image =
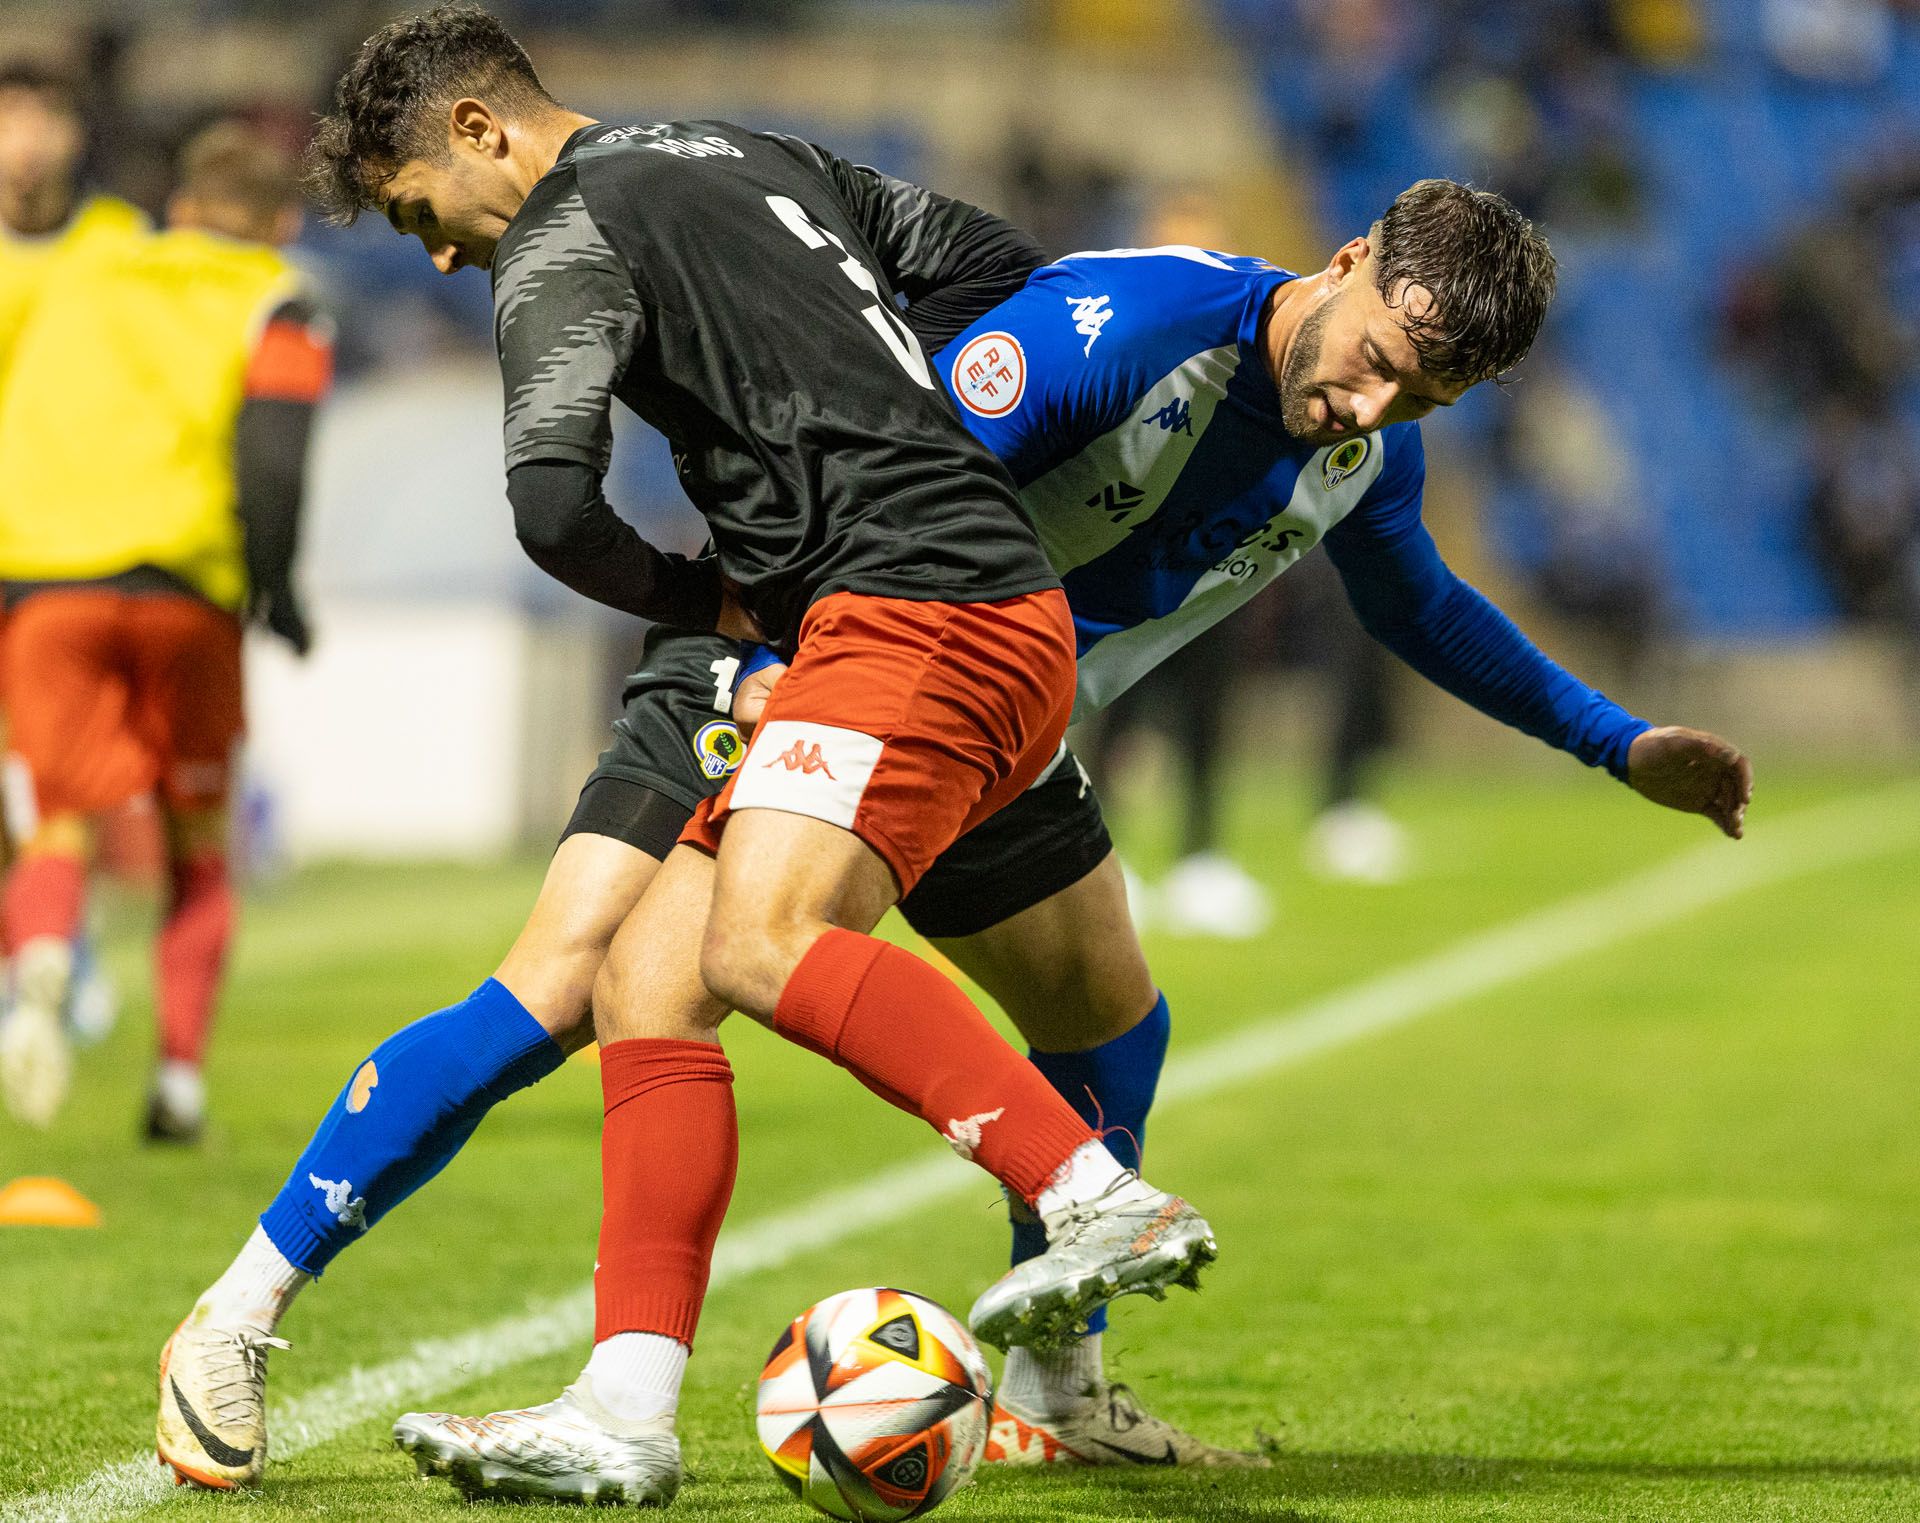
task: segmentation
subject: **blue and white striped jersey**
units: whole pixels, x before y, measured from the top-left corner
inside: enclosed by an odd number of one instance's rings
[[[1418,426],[1409,423],[1326,447],[1299,443],[1282,426],[1277,389],[1258,348],[1258,326],[1268,297],[1293,276],[1263,261],[1184,248],[1077,254],[1045,268],[939,355],[938,362],[970,428],[1010,467],[1052,565],[1063,576],[1078,627],[1083,704],[1105,704],[1173,651],[1252,596],[1362,505],[1418,515],[1424,472]],[[1007,370],[1020,392],[1009,404]]]
[[[1259,350],[1258,327],[1269,296],[1295,276],[1264,261],[1185,247],[1079,253],[1037,270],[1028,282],[940,351],[935,362],[969,427],[1010,469],[1048,557],[1062,577],[1077,626],[1082,710],[1108,702],[1172,652],[1243,603],[1324,538],[1363,625],[1424,675],[1486,713],[1624,777],[1628,744],[1648,726],[1552,663],[1486,599],[1447,569],[1420,518],[1425,463],[1418,423],[1406,423],[1323,447],[1297,441],[1282,426],[1276,386]]]

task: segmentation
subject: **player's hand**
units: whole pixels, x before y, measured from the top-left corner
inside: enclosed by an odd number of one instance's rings
[[[1628,782],[1641,796],[1672,809],[1704,815],[1730,837],[1738,840],[1744,833],[1744,816],[1752,795],[1752,768],[1749,760],[1735,745],[1709,732],[1670,725],[1649,730],[1631,742],[1628,759]]]
[[[743,735],[750,736],[760,720],[776,683],[787,670],[786,664],[775,663],[755,671],[736,684],[733,701],[732,718]]]
[[[737,640],[765,643],[766,635],[753,617],[740,602],[738,585],[723,578],[721,607],[715,631],[723,636]]]
[[[257,590],[253,597],[250,610],[252,619],[271,633],[287,643],[298,657],[307,657],[312,645],[312,630],[291,587],[283,587]]]

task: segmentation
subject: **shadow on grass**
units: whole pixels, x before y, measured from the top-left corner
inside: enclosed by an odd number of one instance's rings
[[[1215,1472],[1130,1469],[1045,1473],[988,1472],[977,1495],[982,1516],[1088,1516],[1261,1520],[1271,1523],[1333,1523],[1331,1515],[1311,1509],[1341,1502],[1383,1498],[1426,1498],[1590,1489],[1596,1485],[1670,1482],[1820,1484],[1838,1481],[1920,1481],[1920,1459],[1854,1460],[1816,1458],[1770,1462],[1666,1462],[1631,1459],[1556,1459],[1385,1452],[1364,1453],[1279,1451],[1267,1470]],[[1038,1495],[1049,1499],[1043,1508],[1032,1505]]]
[[[1585,1479],[1640,1481],[1817,1483],[1845,1479],[1870,1480],[1920,1479],[1920,1459],[1850,1460],[1817,1458],[1743,1462],[1671,1462],[1633,1459],[1543,1458],[1383,1452],[1365,1453],[1281,1451],[1275,1453],[1273,1469],[1256,1474],[1273,1489],[1298,1497],[1408,1496],[1529,1489]]]
[[[1601,1489],[1613,1485],[1660,1482],[1814,1484],[1842,1481],[1920,1481],[1920,1459],[1876,1460],[1803,1459],[1773,1462],[1681,1463],[1618,1459],[1552,1459],[1409,1453],[1279,1452],[1271,1469],[1250,1471],[1080,1470],[1054,1472],[987,1469],[939,1510],[954,1523],[1048,1520],[1078,1523],[1125,1519],[1187,1519],[1199,1523],[1339,1523],[1339,1504],[1370,1499],[1458,1498]],[[409,1475],[382,1478],[345,1496],[326,1476],[281,1476],[264,1499],[302,1515],[332,1512],[345,1502],[348,1513],[427,1516],[458,1508],[467,1519],[483,1519],[489,1507],[522,1519],[550,1510],[558,1517],[584,1518],[578,1506],[488,1498],[474,1511],[448,1486],[418,1483]],[[673,1508],[674,1514],[722,1521],[811,1517],[769,1479],[723,1468],[691,1479]]]

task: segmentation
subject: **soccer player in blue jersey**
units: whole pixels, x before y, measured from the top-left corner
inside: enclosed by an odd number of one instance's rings
[[[1418,516],[1423,473],[1418,418],[1518,363],[1552,292],[1552,258],[1533,230],[1499,198],[1432,180],[1407,191],[1374,228],[1309,277],[1191,248],[1078,255],[1038,271],[1025,287],[940,349],[936,363],[970,426],[1007,461],[1075,607],[1084,707],[1102,702],[1324,538],[1368,627],[1429,677],[1488,713],[1614,773],[1653,801],[1706,815],[1730,835],[1740,835],[1751,775],[1736,748],[1698,731],[1651,728],[1557,667],[1441,561]],[[1056,1088],[1099,1104],[1107,1124],[1142,1131],[1167,1041],[1167,1009],[1147,978],[1103,833],[1079,877],[991,925],[932,915],[940,945],[1006,1003]],[[417,1114],[380,1110],[391,1084],[351,1083],[265,1220],[281,1232],[262,1231],[194,1312],[203,1333],[247,1325],[259,1346],[295,1289],[448,1159],[490,1104],[552,1067],[491,1036],[488,1047],[422,1065],[441,1076]],[[683,1363],[623,1332],[602,1342],[573,1396],[462,1428],[430,1415],[402,1420],[407,1444],[462,1474],[514,1478],[512,1489],[557,1496],[626,1485],[625,1425],[670,1420]],[[1217,1462],[1220,1455],[1130,1408],[1101,1373],[1097,1335],[1052,1354],[1017,1348],[1009,1356],[990,1457],[1016,1462]],[[1094,807],[1085,792],[1054,781],[1002,813],[1023,812],[1016,853],[1029,875],[1062,830],[1051,817]],[[381,1075],[421,1060],[434,1016],[369,1060]],[[558,1046],[585,1040],[583,1007],[571,1023],[543,1009],[537,1020]],[[777,659],[742,685],[739,713],[748,719],[780,672]],[[1041,985],[1088,1028],[1049,1019],[1022,983]],[[708,1040],[723,1011],[681,1011],[689,1039]],[[229,1437],[265,1439],[256,1394]],[[1031,1222],[1017,1236],[1016,1257],[1032,1258],[1045,1237]],[[1099,997],[1061,990],[1124,969]],[[619,906],[582,904],[600,924],[618,923]],[[666,1035],[677,1013],[654,1009],[651,1031]],[[622,941],[645,939],[644,904]],[[514,999],[491,980],[474,1000]]]

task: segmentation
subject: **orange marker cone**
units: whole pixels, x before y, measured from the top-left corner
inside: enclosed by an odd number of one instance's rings
[[[76,1228],[97,1228],[101,1221],[100,1209],[65,1181],[52,1177],[19,1177],[0,1188],[0,1225]]]

